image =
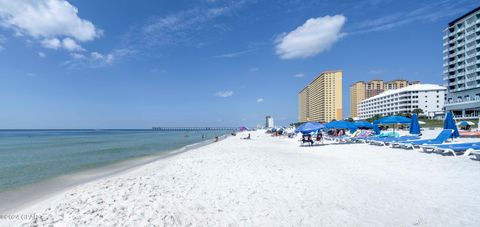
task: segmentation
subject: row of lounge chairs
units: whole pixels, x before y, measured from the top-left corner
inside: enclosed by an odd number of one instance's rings
[[[364,142],[374,145],[378,145],[389,146],[393,148],[414,149],[418,149],[424,152],[433,152],[445,154],[451,154],[455,156],[460,154],[464,154],[465,156],[474,155],[477,160],[480,160],[480,142],[447,143],[446,143],[452,136],[454,130],[448,129],[444,129],[436,138],[430,139],[422,139],[418,136],[403,136],[394,138],[390,137],[383,138],[379,137],[374,137],[367,140]]]
[[[323,139],[332,141],[338,143],[356,143],[360,142],[367,143],[372,145],[389,146],[393,148],[416,149],[425,152],[433,152],[445,154],[452,154],[455,156],[464,154],[465,156],[474,155],[477,160],[480,160],[480,142],[446,143],[451,138],[454,131],[450,129],[445,129],[440,132],[436,138],[430,139],[423,139],[419,136],[411,135],[395,137],[395,135],[386,134],[382,134],[378,136],[373,136],[373,132],[369,131],[359,131],[349,136],[342,136],[334,137],[323,134],[323,136],[318,137],[312,136],[310,140],[303,139],[302,143],[310,143],[311,145],[319,143],[323,143]]]

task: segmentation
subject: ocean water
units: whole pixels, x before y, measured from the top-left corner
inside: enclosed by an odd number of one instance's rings
[[[11,190],[20,187],[33,184],[61,176],[71,174],[76,172],[105,166],[127,160],[152,155],[157,155],[179,149],[187,145],[196,143],[206,140],[211,140],[216,136],[220,136],[229,132],[223,131],[168,132],[148,130],[0,130],[0,192]],[[206,136],[204,140],[201,135]]]

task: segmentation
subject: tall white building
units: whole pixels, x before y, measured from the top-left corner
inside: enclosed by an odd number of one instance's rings
[[[443,77],[447,91],[447,101],[445,105],[445,109],[452,112],[458,118],[478,118],[480,115],[480,7],[477,8],[450,22],[444,31],[443,44],[443,61]]]
[[[381,115],[383,116],[399,114],[411,113],[416,109],[423,109],[423,115],[433,118],[443,116],[444,110],[443,112],[446,90],[446,88],[438,85],[430,84],[416,84],[393,90],[388,90],[380,94],[361,101],[358,107],[358,115],[359,119],[367,119],[376,115]]]
[[[269,116],[266,116],[266,122],[265,127],[268,128],[273,128],[274,126],[274,121],[273,117]]]

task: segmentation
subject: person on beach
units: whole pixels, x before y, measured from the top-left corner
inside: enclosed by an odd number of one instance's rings
[[[243,138],[240,139],[247,139],[247,140],[251,139],[251,134],[249,133],[247,137]]]
[[[218,142],[219,140],[218,136],[216,136],[214,140],[214,142]]]

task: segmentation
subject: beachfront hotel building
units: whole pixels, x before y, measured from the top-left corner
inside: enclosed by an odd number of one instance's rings
[[[387,90],[396,89],[402,88],[413,84],[417,84],[420,82],[416,81],[410,82],[406,80],[394,80],[386,82],[382,80],[372,80],[368,82],[362,81],[356,82],[350,85],[350,117],[354,118],[358,118],[358,104],[362,101],[366,99],[377,95]]]
[[[480,7],[477,8],[450,22],[444,31],[443,42],[443,77],[447,91],[447,99],[445,105],[446,111],[452,111],[456,118],[478,118],[480,115]]]
[[[415,84],[403,88],[384,91],[384,92],[375,96],[366,99],[360,102],[358,106],[358,119],[367,119],[379,115],[383,116],[401,114],[411,113],[416,109],[423,109],[423,115],[432,118],[441,118],[444,114],[444,105],[446,92],[446,88],[435,84]]]
[[[337,120],[342,119],[342,71],[338,70],[333,71],[327,71],[323,72],[318,76],[309,84],[299,92],[299,121],[302,122],[311,121],[324,122],[328,122],[335,119]]]

